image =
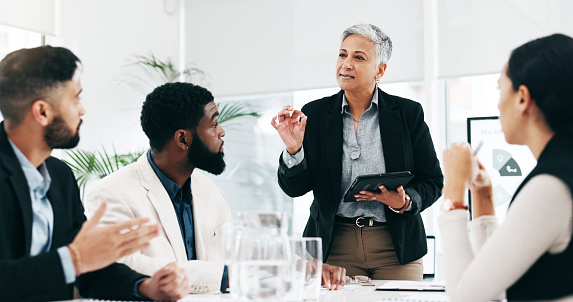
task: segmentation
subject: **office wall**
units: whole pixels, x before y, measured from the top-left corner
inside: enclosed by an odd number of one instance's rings
[[[341,30],[351,24],[362,22],[376,24],[389,34],[394,42],[394,51],[383,83],[424,80],[428,90],[439,79],[499,73],[511,50],[529,40],[556,32],[573,35],[573,19],[568,16],[573,9],[573,0],[477,0],[377,1],[363,0],[348,2],[336,0],[286,1],[244,0],[187,0],[186,58],[210,74],[210,87],[216,96],[232,96],[336,87],[333,68]],[[441,116],[435,111],[444,112],[446,108],[444,96],[439,94],[428,94],[422,104],[444,104],[427,109],[426,115],[430,117]],[[435,44],[438,50],[435,58],[427,56],[434,49],[424,49]],[[430,125],[433,132],[443,132],[434,119]],[[435,43],[424,44],[424,39]],[[432,71],[424,74],[425,68]],[[446,137],[440,133],[436,137]]]
[[[0,0],[0,24],[6,25],[50,35],[55,35],[55,12],[56,0],[20,0],[16,1],[10,0]]]
[[[336,86],[334,66],[340,43],[340,35],[345,28],[357,23],[371,23],[377,25],[393,39],[394,51],[384,78],[384,82],[397,82],[423,79],[423,6],[421,0],[394,1],[390,0],[366,0],[352,1],[330,0],[298,0],[288,1],[244,0],[240,1],[228,0],[187,0],[187,60],[196,64],[210,74],[211,88],[216,96],[222,96],[322,88]]]
[[[573,1],[563,0],[526,1],[520,0],[439,0],[439,7],[439,75],[444,78],[461,76],[499,73],[502,67],[509,57],[511,50],[528,41],[536,38],[558,32],[573,36],[573,19],[570,14],[573,10]]]
[[[81,95],[86,111],[81,131],[80,148],[89,149],[98,148],[101,144],[109,146],[113,143],[117,149],[129,151],[140,149],[148,145],[147,139],[141,129],[139,121],[139,114],[145,95],[121,81],[129,74],[136,74],[137,70],[127,67],[133,54],[146,55],[152,53],[161,58],[170,57],[177,64],[178,52],[179,16],[177,12],[172,13],[166,12],[164,1],[114,0],[83,1],[69,0],[60,0],[57,4],[56,37],[48,37],[47,42],[53,45],[59,45],[71,49],[82,61],[84,69],[82,80],[83,91]]]

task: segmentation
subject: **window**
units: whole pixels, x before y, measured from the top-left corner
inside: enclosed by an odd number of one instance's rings
[[[24,30],[8,26],[0,25],[0,61],[8,54],[16,50],[23,48],[28,48],[40,46],[42,43],[42,36],[41,34]],[[0,114],[0,121],[4,120],[0,112]]]
[[[0,60],[2,59],[9,53],[22,48],[27,48],[36,47],[42,45],[42,36],[41,34],[12,27],[8,26],[0,25]]]
[[[497,108],[499,97],[499,91],[497,82],[499,74],[486,75],[446,79],[446,93],[447,97],[446,108],[448,118],[446,127],[447,135],[447,147],[454,143],[467,141],[467,117],[496,116],[500,114]]]
[[[232,120],[222,125],[225,131],[224,144],[227,169],[220,176],[207,175],[215,181],[225,195],[234,218],[239,211],[285,211],[289,218],[289,226],[293,225],[290,221],[293,213],[292,206],[292,199],[285,194],[278,185],[277,175],[278,159],[280,153],[284,149],[284,145],[275,130],[270,124],[272,117],[286,105],[292,104],[292,93],[283,93],[265,94],[219,98],[215,100],[218,104],[220,110],[226,104],[240,103],[245,106],[248,111],[258,111],[262,117],[243,117],[236,120]]]

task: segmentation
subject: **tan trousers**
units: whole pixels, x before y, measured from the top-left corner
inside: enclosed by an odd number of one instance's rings
[[[364,275],[376,280],[423,280],[423,264],[421,258],[404,265],[400,264],[396,255],[388,227],[389,226],[366,226],[362,228],[350,223],[335,221],[332,247],[326,263],[329,264],[344,267],[348,276]]]

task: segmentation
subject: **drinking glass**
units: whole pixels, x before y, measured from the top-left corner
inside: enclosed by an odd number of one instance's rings
[[[304,287],[307,267],[306,262],[303,256],[304,254],[306,244],[302,238],[293,238],[289,238],[291,255],[290,272],[290,278],[287,284],[287,290],[286,301],[303,301]]]
[[[292,256],[302,259],[306,266],[306,270],[303,294],[303,301],[318,301],[320,292],[322,276],[322,239],[317,237],[306,237],[299,240],[304,243],[304,248],[301,255]]]
[[[227,267],[231,292],[230,290],[231,295],[235,298],[239,297],[238,277],[234,273],[238,271],[237,260],[237,254],[236,250],[238,245],[238,241],[240,237],[242,226],[239,222],[231,221],[224,224],[222,228],[221,246],[222,248],[222,258],[224,263]]]
[[[225,265],[229,266],[230,264],[234,262],[235,258],[235,251],[241,228],[241,224],[237,222],[231,221],[225,223],[222,228],[221,247],[222,245],[222,257]]]
[[[238,293],[239,300],[246,301],[284,301],[290,276],[290,266],[291,255],[290,246],[286,232],[288,230],[285,212],[260,213],[244,212],[238,214],[238,221],[241,225],[241,229],[238,235],[237,246],[235,247],[236,257],[232,280],[233,284],[236,288],[231,287],[231,291]]]

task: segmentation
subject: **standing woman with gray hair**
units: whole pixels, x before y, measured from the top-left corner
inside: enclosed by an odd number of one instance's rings
[[[376,86],[384,74],[392,51],[392,41],[377,26],[359,23],[344,30],[336,64],[335,76],[341,91],[336,94],[308,103],[299,111],[288,105],[271,121],[287,148],[280,156],[278,174],[279,184],[285,193],[292,197],[301,196],[312,190],[314,197],[304,237],[322,237],[325,267],[336,266],[343,267],[350,276],[365,275],[375,279],[421,280],[423,275],[422,258],[427,252],[426,236],[420,213],[434,203],[439,197],[444,181],[421,105],[411,100],[387,94]],[[357,175],[410,171],[415,177],[404,187],[400,186],[394,191],[380,186],[378,191],[362,191],[354,197],[357,202],[343,202],[343,196]],[[332,269],[330,277],[336,277],[336,270]],[[323,270],[323,277],[330,272]]]

